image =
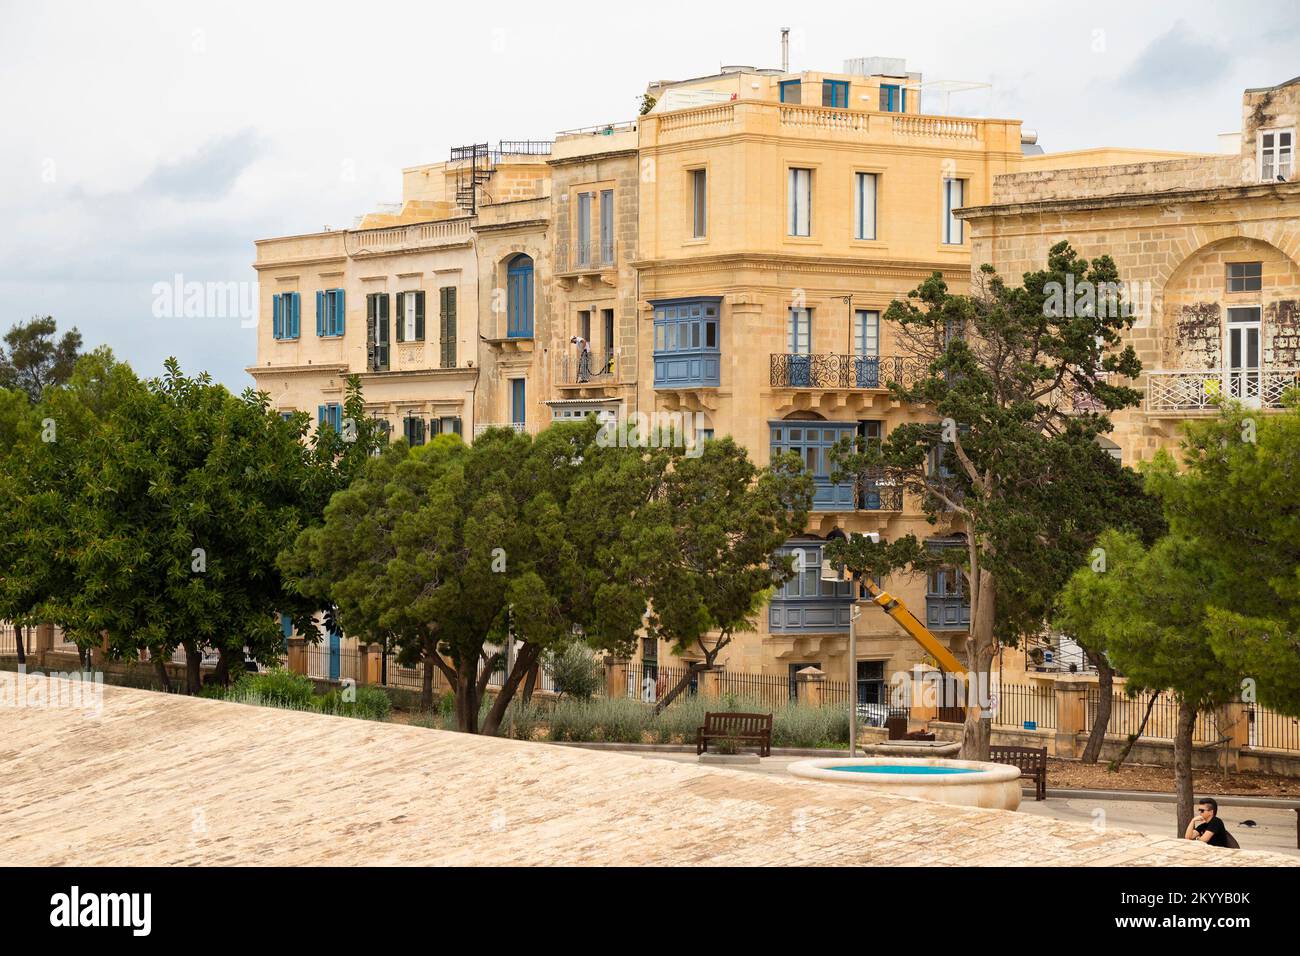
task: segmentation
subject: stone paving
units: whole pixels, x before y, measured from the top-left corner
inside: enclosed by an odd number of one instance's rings
[[[371,865],[375,864],[710,865],[1295,865],[1296,861],[1275,854],[1218,850],[1203,845],[1015,813],[951,807],[872,793],[860,787],[734,770],[183,697],[107,686],[101,712],[0,705],[0,860],[16,865]]]

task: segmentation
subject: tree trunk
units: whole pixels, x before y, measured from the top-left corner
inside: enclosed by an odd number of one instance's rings
[[[456,696],[457,727],[461,732],[477,733],[479,704],[476,669],[478,660],[477,654],[467,655],[458,658]]]
[[[510,673],[504,681],[489,711],[479,732],[485,735],[497,735],[501,723],[510,702],[517,688],[527,674],[531,674],[534,670],[540,654],[540,646],[524,642],[516,654],[514,665]]]
[[[1104,654],[1094,654],[1086,648],[1082,648],[1088,659],[1098,669],[1098,684],[1099,692],[1098,707],[1088,741],[1081,758],[1081,763],[1094,765],[1098,762],[1111,716],[1114,672]]]
[[[1186,701],[1180,699],[1177,723],[1177,729],[1174,741],[1174,778],[1177,803],[1176,837],[1183,836],[1192,817],[1193,811],[1193,777],[1192,773],[1193,733],[1197,717],[1197,707]]]
[[[704,661],[692,662],[676,685],[661,699],[656,702],[653,713],[657,716],[679,696],[688,686],[695,675],[713,667],[719,652],[729,644],[731,636],[724,636],[715,645],[712,650],[708,649],[701,640],[700,646],[705,656]]]
[[[166,663],[165,659],[155,652],[151,650],[150,655],[155,667],[156,672],[160,683],[164,691],[171,693],[172,687],[169,673],[166,667]]]
[[[229,686],[230,682],[230,660],[232,653],[229,648],[223,645],[219,650],[219,654],[218,661],[212,676],[213,681],[222,686]]]
[[[17,662],[20,667],[25,668],[26,662],[26,658],[24,642],[24,632],[25,628],[21,626],[16,626],[15,631]]]
[[[201,663],[202,657],[198,650],[197,645],[192,641],[184,641],[183,645],[186,653],[186,693],[190,695],[197,695],[201,688]]]
[[[1115,772],[1119,770],[1137,741],[1142,735],[1147,725],[1155,704],[1159,698],[1159,694],[1152,694],[1140,725],[1136,733],[1129,735],[1121,752],[1108,766],[1108,771]]]
[[[530,705],[537,682],[541,665],[539,659],[529,671],[526,677],[522,693],[524,703]]]
[[[974,604],[972,625],[967,644],[968,649],[967,672],[968,681],[966,706],[960,758],[965,760],[988,761],[991,735],[991,717],[984,717],[985,691],[991,690],[991,665],[995,654],[993,580],[989,572],[985,571],[980,574],[979,590]]]
[[[424,659],[420,705],[422,711],[427,712],[432,711],[433,707],[434,659],[426,652]]]

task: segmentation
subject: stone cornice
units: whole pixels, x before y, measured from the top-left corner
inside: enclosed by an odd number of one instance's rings
[[[550,218],[544,219],[533,219],[490,224],[478,224],[472,227],[473,231],[477,233],[516,231],[523,231],[540,229],[544,231],[550,225]]]
[[[609,159],[636,157],[640,152],[638,148],[630,148],[621,150],[572,156],[559,159],[548,160],[547,164],[554,167],[558,167],[589,163],[597,163]]]
[[[244,368],[246,372],[255,377],[262,375],[268,376],[275,375],[300,375],[326,373],[346,376],[349,372],[349,366],[345,363],[324,363],[311,365],[293,365],[289,366],[281,365],[253,366]]]
[[[959,208],[952,214],[961,219],[967,220],[1035,214],[1194,203],[1237,202],[1248,199],[1300,200],[1300,182],[1264,183],[1241,186],[1176,190],[1142,193],[1128,193],[1094,197],[1060,198]]]
[[[752,252],[748,253],[730,253],[675,259],[645,259],[632,262],[631,266],[639,270],[653,270],[661,274],[698,274],[704,272],[745,268],[771,272],[788,269],[832,275],[843,275],[908,278],[927,277],[936,271],[967,279],[970,273],[969,258],[959,262],[901,260],[893,261],[865,260],[850,256],[815,256]]]

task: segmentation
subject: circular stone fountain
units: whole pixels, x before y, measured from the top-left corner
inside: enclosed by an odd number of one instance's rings
[[[1017,810],[1021,801],[1020,771],[1017,767],[991,763],[932,757],[905,758],[897,757],[845,757],[841,758],[819,758],[795,762],[788,767],[791,773],[802,777],[861,785],[880,792],[925,799],[949,804],[1008,810]]]

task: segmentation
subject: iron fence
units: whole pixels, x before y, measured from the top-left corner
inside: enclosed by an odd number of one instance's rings
[[[1140,694],[1131,697],[1123,693],[1112,693],[1110,718],[1106,729],[1109,734],[1125,736],[1141,733],[1146,738],[1171,740],[1176,736],[1179,708],[1178,701],[1170,695],[1162,693],[1155,695],[1154,703],[1151,694]],[[1218,742],[1223,736],[1212,713],[1200,713],[1197,718],[1193,733],[1193,743],[1208,744]],[[1101,697],[1099,688],[1090,688],[1086,697],[1085,726],[1090,728],[1095,720]],[[1143,728],[1143,721],[1149,707],[1150,713]]]
[[[1055,729],[1057,725],[1055,696],[1052,686],[1048,685],[1045,693],[1032,685],[1000,684],[996,690],[996,708],[992,721],[995,725],[1023,728],[1032,723],[1036,729]]]
[[[1263,707],[1253,706],[1247,709],[1248,729],[1248,747],[1289,751],[1300,751],[1300,718],[1281,714]]]

